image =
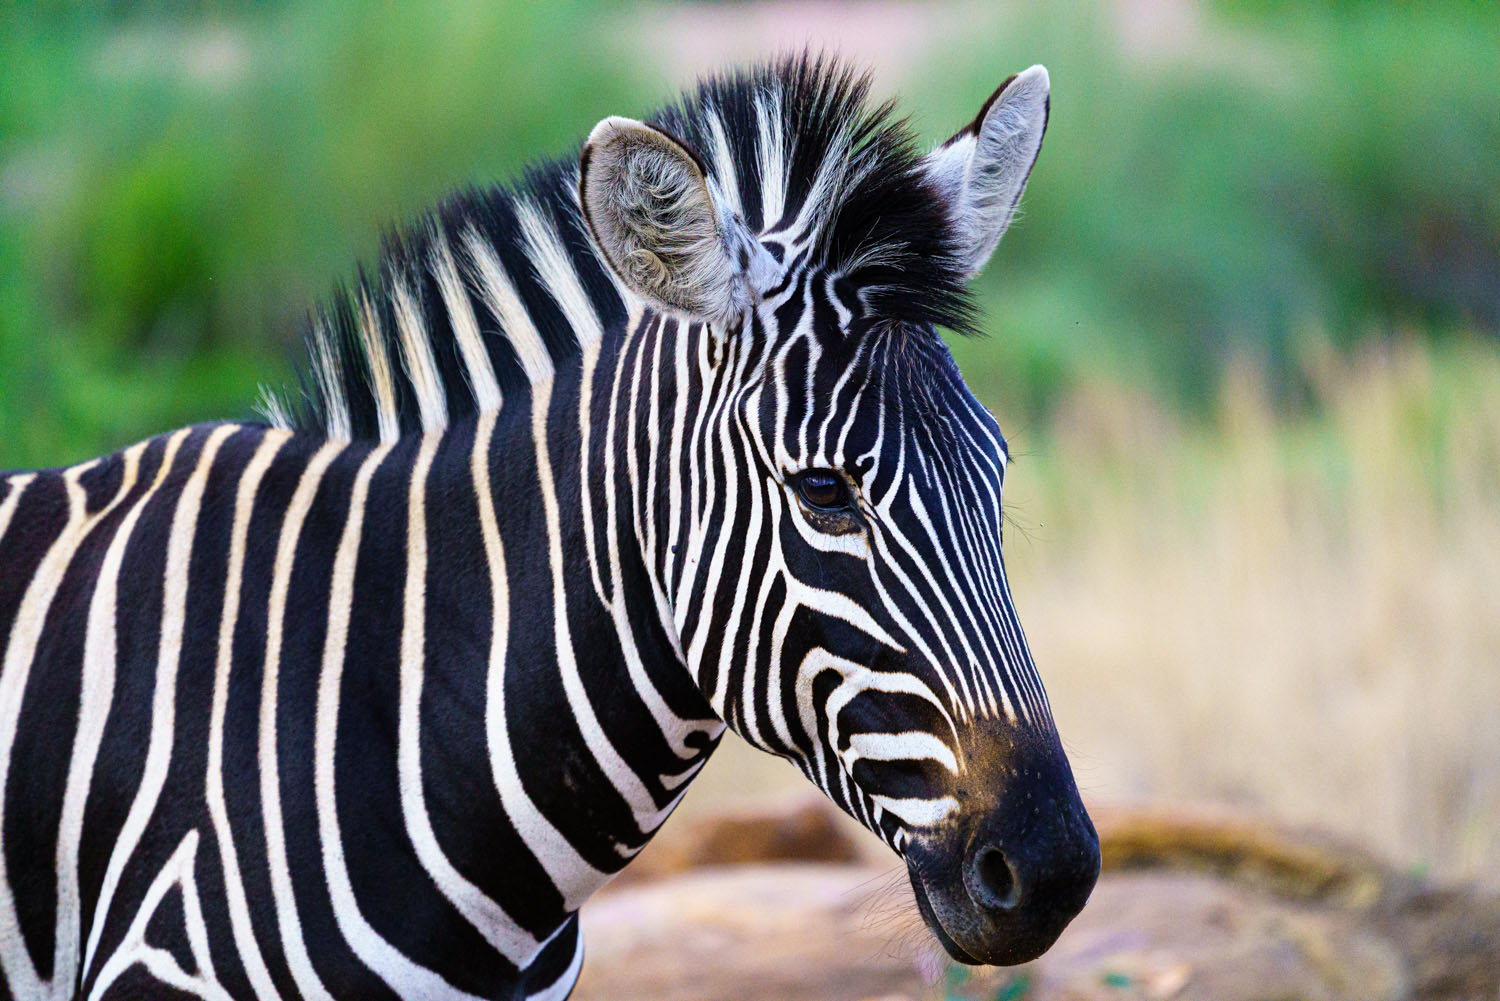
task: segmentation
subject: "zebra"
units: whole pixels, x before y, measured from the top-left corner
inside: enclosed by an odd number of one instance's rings
[[[582,965],[579,907],[639,852],[681,799],[727,729],[791,764],[904,860],[920,914],[958,962],[1012,964],[1043,953],[1087,900],[1101,856],[1011,599],[1001,548],[1002,486],[1010,451],[994,419],[968,390],[936,329],[975,330],[968,279],[985,264],[1012,217],[1047,128],[1050,80],[1040,65],[1008,78],[954,137],[925,155],[891,103],[872,104],[869,79],[833,57],[800,54],[709,79],[646,119],[604,118],[574,157],[539,166],[512,185],[462,191],[385,240],[379,261],[310,313],[301,385],[263,398],[263,420],[186,426],[75,467],[0,474],[0,964],[7,998],[565,999]]]

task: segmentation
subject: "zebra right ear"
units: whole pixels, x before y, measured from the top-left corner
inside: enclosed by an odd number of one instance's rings
[[[776,279],[777,264],[735,213],[728,211],[701,159],[685,144],[661,130],[630,118],[610,117],[597,124],[582,149],[580,168],[580,202],[586,221],[607,265],[627,288],[658,307],[699,321],[726,322],[752,306]]]
[[[985,265],[1011,221],[1042,144],[1050,111],[1050,78],[1044,66],[1035,65],[1003,82],[981,109],[974,121],[925,158],[926,174],[948,206],[960,260],[969,277]]]

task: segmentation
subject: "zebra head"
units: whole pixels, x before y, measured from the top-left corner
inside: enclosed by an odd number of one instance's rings
[[[580,200],[595,241],[618,280],[678,334],[678,379],[653,432],[685,463],[665,469],[653,505],[666,526],[656,569],[684,659],[716,713],[750,743],[791,760],[835,801],[905,858],[922,915],[949,953],[963,962],[1016,963],[1045,951],[1088,898],[1101,864],[1097,837],[1080,799],[1010,596],[1001,550],[1002,490],[1009,453],[995,420],[969,391],[934,326],[969,327],[965,282],[986,263],[1009,222],[1043,139],[1050,81],[1040,65],[1005,81],[966,128],[924,158],[888,111],[860,112],[864,83],[805,63],[790,70],[815,77],[791,88],[786,68],[744,84],[705,87],[696,104],[664,113],[652,124],[612,117],[597,125],[582,153]]]

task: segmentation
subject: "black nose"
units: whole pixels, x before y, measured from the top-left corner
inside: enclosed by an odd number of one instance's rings
[[[1033,824],[1006,823],[994,816],[984,818],[966,838],[948,840],[940,836],[913,842],[908,848],[907,859],[919,909],[948,952],[961,962],[1009,965],[1034,959],[1049,947],[1086,902],[1100,872],[1100,853],[1096,832],[1080,805],[1077,810],[1065,809]]]
[[[1007,912],[1015,910],[1021,901],[1022,885],[1019,875],[1001,848],[995,844],[985,844],[970,855],[964,871],[965,887],[975,904],[984,909]]]
[[[962,962],[1008,965],[1029,961],[1048,949],[1086,902],[1099,876],[1101,857],[1097,833],[1080,798],[1064,753],[1054,735],[1016,734],[1003,728],[975,735],[976,746],[966,754],[972,767],[954,793],[959,805],[942,823],[913,836],[903,848],[920,912],[949,955]]]
[[[977,909],[999,920],[1029,917],[1050,925],[1049,912],[1072,916],[1088,897],[1101,867],[1098,843],[1091,826],[1068,824],[1049,829],[1044,837],[1017,841],[1011,846],[998,836],[975,838],[963,863],[963,883],[968,896]]]

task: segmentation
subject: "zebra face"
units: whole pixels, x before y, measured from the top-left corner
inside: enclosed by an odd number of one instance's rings
[[[943,343],[931,328],[889,327],[859,332],[814,309],[813,321],[782,337],[776,364],[745,400],[756,430],[749,448],[769,509],[755,545],[766,554],[767,574],[739,638],[753,685],[731,685],[720,708],[731,725],[758,745],[790,758],[837,803],[903,854],[923,915],[953,956],[966,962],[1019,963],[1045,950],[1084,903],[1099,871],[1098,840],[1080,800],[1009,592],[1001,546],[1002,496],[1008,453],[996,422],[969,392]]]
[[[801,207],[761,194],[760,203],[783,204],[781,219],[753,227],[741,215],[743,200],[688,144],[662,130],[625,119],[605,119],[584,146],[580,199],[593,236],[618,280],[661,312],[687,319],[679,328],[700,368],[692,408],[707,417],[682,443],[703,482],[685,491],[683,554],[663,575],[683,656],[716,713],[750,743],[791,760],[835,802],[892,846],[907,862],[919,909],[946,951],[963,962],[1017,963],[1044,952],[1087,899],[1100,868],[1097,836],[1081,802],[1010,596],[1001,549],[1002,493],[1008,454],[996,421],[970,394],[939,335],[892,287],[936,302],[922,278],[940,290],[966,280],[986,262],[1013,213],[1045,131],[1049,90],[1045,69],[1036,66],[1003,84],[971,124],[928,157],[908,164],[865,212],[871,233],[902,212],[913,222],[903,248],[935,231],[940,245],[904,260],[906,284],[891,279],[898,244],[870,249],[868,239],[831,261],[827,233],[848,221],[810,204],[818,197],[857,199],[874,171],[856,144],[830,143],[840,175],[814,174]]]

